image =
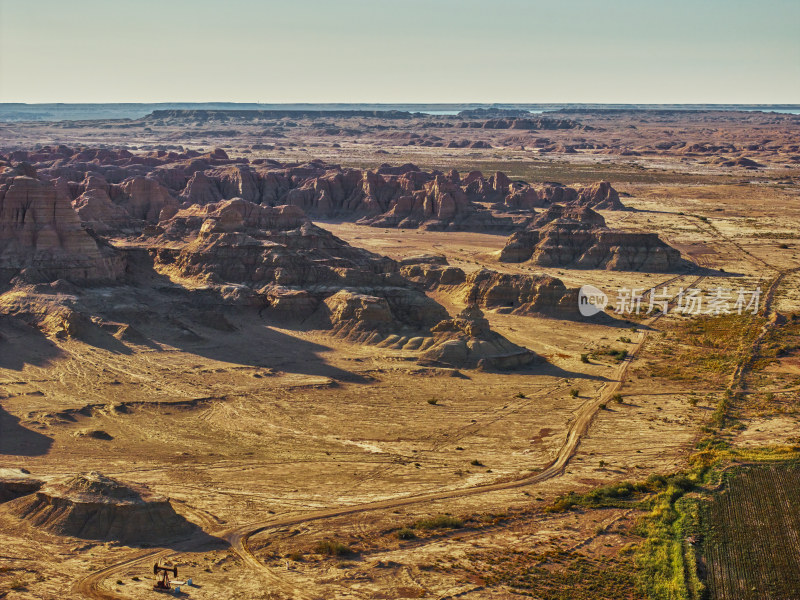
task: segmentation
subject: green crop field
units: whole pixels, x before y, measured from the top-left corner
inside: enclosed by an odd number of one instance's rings
[[[727,474],[725,486],[700,512],[703,534],[700,573],[705,576],[709,600],[791,600],[800,598],[800,466],[794,464],[747,467]]]

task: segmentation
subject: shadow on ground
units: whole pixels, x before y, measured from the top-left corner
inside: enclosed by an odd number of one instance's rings
[[[0,455],[33,456],[39,456],[47,454],[52,446],[53,440],[49,437],[20,425],[20,419],[0,407]]]

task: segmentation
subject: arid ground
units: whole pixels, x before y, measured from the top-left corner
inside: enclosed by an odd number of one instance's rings
[[[124,259],[124,272],[77,281],[25,263],[7,205],[0,243],[9,258],[0,306],[0,598],[152,598],[153,563],[177,567],[182,597],[200,598],[699,598],[706,587],[714,598],[731,598],[718,550],[696,505],[714,514],[729,470],[766,461],[796,485],[797,469],[779,470],[800,453],[800,116],[763,113],[662,111],[569,112],[555,115],[574,124],[548,130],[546,123],[492,128],[481,118],[270,116],[252,120],[166,111],[140,120],[0,123],[7,203],[20,180],[65,178],[64,192],[110,264]],[[97,153],[74,159],[80,149],[126,150],[152,169],[163,168],[170,153],[222,151],[228,161],[262,159],[296,170],[314,160],[363,171],[414,163],[422,172],[504,174],[513,182],[558,182],[578,190],[604,179],[617,191],[624,210],[595,208],[612,231],[653,234],[682,255],[680,267],[638,270],[500,259],[509,235],[548,209],[470,198],[481,221],[462,226],[367,226],[358,214],[322,214],[320,195],[302,206],[316,226],[333,234],[302,233],[317,245],[297,251],[289,242],[266,241],[280,271],[254,284],[249,274],[264,265],[239,253],[265,225],[229,226],[221,207],[201,229],[188,195],[161,178],[168,207],[125,223],[91,192],[102,188],[118,208],[126,175]],[[571,291],[590,284],[609,294],[607,309],[595,317],[501,303],[480,296],[481,318],[464,316],[475,303],[467,288],[482,269],[523,278],[546,274]],[[166,524],[144,537],[158,501],[144,502],[136,525],[125,525],[127,504],[79,490],[57,495],[64,481],[92,472],[168,501]],[[410,265],[426,269],[443,258],[465,278],[454,286],[409,272]],[[707,303],[691,315],[674,310],[686,289],[697,289]],[[759,289],[758,305],[737,315],[736,293]],[[640,314],[615,310],[631,288],[642,296]],[[440,348],[456,339],[470,350],[457,364]],[[667,314],[648,309],[652,288],[670,303]],[[510,229],[481,230],[481,223],[516,218]],[[37,153],[60,145],[67,146],[60,163]],[[707,304],[720,288],[733,294],[724,306]],[[244,194],[243,178],[235,193],[220,192],[219,203]],[[283,211],[262,219],[300,218]],[[246,275],[231,275],[246,260]]]

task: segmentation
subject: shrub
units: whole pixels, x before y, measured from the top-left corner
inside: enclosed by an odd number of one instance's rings
[[[517,398],[523,399],[526,398],[525,394],[521,392],[519,392],[514,396]]]
[[[617,393],[612,396],[612,399],[617,403],[622,404],[623,402],[623,397],[621,394]]]
[[[587,353],[582,353],[580,356],[581,362],[584,363],[589,363],[589,354]]]
[[[396,535],[397,535],[398,539],[405,540],[415,539],[416,535],[412,529],[408,527],[403,527],[397,531]]]
[[[453,516],[441,514],[430,518],[418,521],[415,526],[420,529],[432,530],[433,529],[457,529],[463,527],[463,520]]]
[[[605,403],[602,403],[598,405],[601,410],[606,410],[607,408],[607,404]]]
[[[329,539],[319,542],[315,548],[315,553],[331,556],[341,556],[351,554],[352,552],[351,548],[344,544],[338,541]]]
[[[482,462],[478,459],[473,459],[470,463],[471,465],[476,466],[484,466]]]
[[[579,393],[579,390],[575,389],[571,389],[570,392],[570,394],[573,398],[578,397]]]
[[[431,398],[427,400],[427,403],[430,405],[436,405],[438,402],[439,401],[435,398]]]

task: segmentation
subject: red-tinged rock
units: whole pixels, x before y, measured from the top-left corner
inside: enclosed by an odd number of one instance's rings
[[[26,177],[16,177],[0,186],[0,272],[5,280],[10,279],[23,270],[30,270],[46,281],[61,279],[75,282],[117,279],[124,271],[124,262],[121,256],[108,246],[102,246],[81,227],[80,219],[68,201],[52,184]]]

